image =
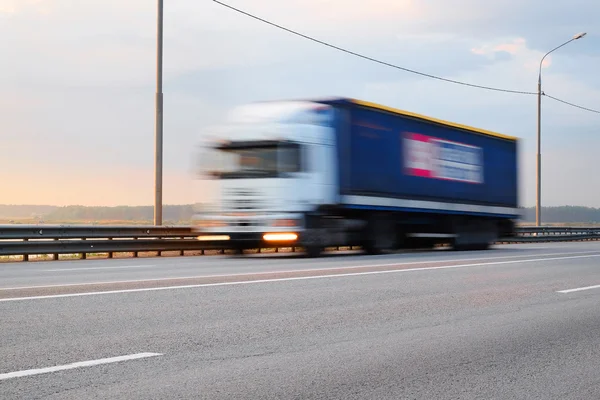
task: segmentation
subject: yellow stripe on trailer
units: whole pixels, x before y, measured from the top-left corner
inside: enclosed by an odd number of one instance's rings
[[[519,138],[495,132],[469,126],[434,118],[411,112],[390,107],[366,101],[354,99],[349,100],[355,104],[361,106],[388,112],[399,115],[411,117],[431,122],[442,125],[456,128],[502,139],[514,141],[518,141]]]

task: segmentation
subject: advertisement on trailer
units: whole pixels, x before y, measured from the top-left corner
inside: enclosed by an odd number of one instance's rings
[[[446,140],[421,134],[406,132],[403,137],[404,157],[404,170],[407,175],[433,179],[437,179],[479,184],[483,184],[483,148]]]

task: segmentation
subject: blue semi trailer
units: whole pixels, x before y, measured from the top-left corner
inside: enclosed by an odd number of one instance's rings
[[[218,180],[219,195],[217,208],[194,216],[194,224],[199,240],[218,242],[224,247],[238,250],[268,245],[291,245],[304,247],[309,255],[316,256],[327,246],[362,246],[370,255],[401,248],[427,248],[441,242],[449,243],[457,249],[484,249],[499,238],[513,235],[516,221],[519,217],[518,197],[517,138],[440,120],[355,99],[335,98],[313,100],[254,103],[234,109],[227,123],[214,133],[203,155],[206,175]]]

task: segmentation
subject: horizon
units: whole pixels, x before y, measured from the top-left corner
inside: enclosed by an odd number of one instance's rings
[[[41,204],[0,204],[0,207],[48,207],[61,208],[74,207],[97,208],[107,208],[130,207],[137,207],[141,208],[143,207],[154,208],[153,204],[131,205],[122,204],[118,205],[91,205],[73,204],[63,205]],[[542,206],[542,209],[547,208],[556,208],[575,207],[591,209],[600,209],[600,207],[587,206],[572,204],[562,204],[564,205]],[[165,204],[163,204],[163,207],[177,207],[194,206],[204,204],[196,202],[196,203]],[[531,208],[535,208],[535,205],[523,206],[522,205],[518,207],[526,209]]]

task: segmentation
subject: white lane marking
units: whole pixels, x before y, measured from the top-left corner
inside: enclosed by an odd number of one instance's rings
[[[126,266],[122,266],[96,267],[72,268],[68,268],[54,269],[43,270],[42,272],[53,272],[72,271],[76,271],[99,270],[122,269],[150,268],[157,267],[159,265],[130,265]]]
[[[0,291],[35,289],[61,287],[82,286],[126,283],[149,282],[183,279],[214,278],[254,275],[261,275],[285,273],[312,272],[326,270],[333,271],[343,269],[375,268],[380,267],[398,266],[450,262],[464,262],[486,260],[538,257],[565,256],[576,255],[593,254],[600,253],[599,251],[588,251],[580,252],[555,253],[551,253],[539,255],[534,254],[530,255],[523,255],[455,259],[432,260],[396,263],[374,264],[368,264],[353,266],[347,266],[329,267],[325,265],[321,267],[316,268],[281,270],[241,273],[206,275],[178,276],[172,277],[155,278],[113,281],[103,281],[44,285],[13,287],[0,287]]]
[[[471,267],[495,265],[512,264],[561,260],[570,259],[600,257],[600,253],[593,255],[587,255],[525,260],[504,261],[484,263],[464,264],[445,266],[413,268],[407,269],[360,272],[328,275],[316,275],[304,277],[297,277],[266,279],[261,280],[241,281],[201,284],[183,285],[160,287],[103,291],[77,293],[10,298],[0,299],[0,302],[4,302],[47,299],[100,295],[130,293],[195,288],[222,286],[228,286],[252,284],[290,281],[333,278],[347,277],[393,273],[399,273],[434,270],[455,269]]]
[[[163,354],[157,353],[139,353],[128,355],[108,358],[92,360],[51,367],[18,371],[14,372],[0,374],[0,380],[3,380],[27,376],[43,374],[67,370],[85,367],[89,367],[98,365],[114,363],[151,357],[160,356]]]
[[[519,247],[518,251],[527,250],[540,250],[549,249],[553,249],[553,247]]]
[[[593,285],[595,286],[590,286],[577,288],[562,290],[556,292],[560,293],[564,293],[563,294],[569,293],[582,291],[596,289],[600,289],[600,285]]]

